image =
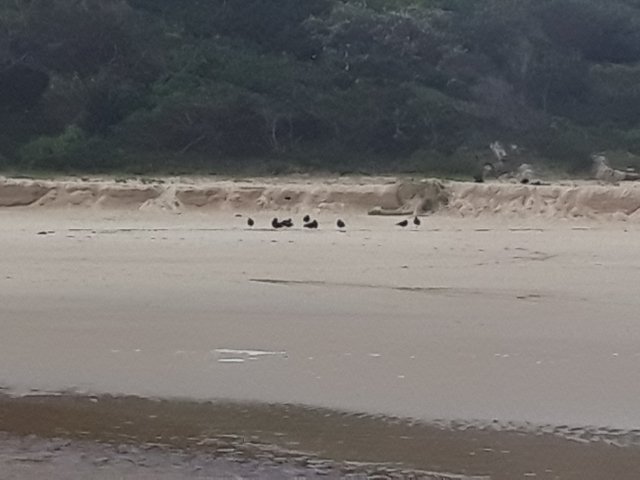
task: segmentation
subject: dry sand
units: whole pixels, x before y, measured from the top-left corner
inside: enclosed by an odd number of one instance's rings
[[[315,181],[300,178],[285,184],[268,181],[214,183],[182,179],[154,185],[65,182],[8,181],[0,186],[0,204],[24,206],[0,209],[0,321],[0,383],[15,393],[64,390],[148,396],[292,403],[433,421],[437,419],[520,428],[548,424],[554,433],[588,432],[618,437],[619,444],[636,443],[634,428],[640,427],[640,335],[638,285],[640,281],[637,212],[640,207],[640,190],[634,186],[606,187],[595,185],[544,186],[448,184],[451,202],[436,215],[424,218],[421,229],[398,229],[395,218],[366,216],[365,211],[378,205],[397,209],[397,193],[389,179]],[[298,216],[307,210],[320,219],[320,231],[273,231],[267,228],[272,215]],[[258,226],[250,231],[236,212],[255,217]],[[337,232],[333,224],[338,215],[348,222],[347,233]],[[537,478],[600,478],[592,476],[542,476]]]

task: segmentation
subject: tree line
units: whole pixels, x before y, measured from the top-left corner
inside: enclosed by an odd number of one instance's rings
[[[477,158],[490,154],[487,145],[496,140],[516,144],[529,157],[572,172],[587,168],[593,151],[620,150],[640,154],[640,0],[251,0],[0,0],[0,168],[91,171],[179,171],[282,173],[301,170],[348,172],[410,171],[470,175]]]

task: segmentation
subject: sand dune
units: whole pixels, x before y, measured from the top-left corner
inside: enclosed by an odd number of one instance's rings
[[[58,180],[0,179],[0,207],[70,207],[184,211],[196,210],[213,211],[270,211],[285,210],[295,212],[306,210],[334,212],[364,212],[377,209],[400,214],[414,212],[416,197],[427,197],[426,210],[434,209],[459,217],[497,216],[514,217],[573,218],[632,221],[640,219],[640,185],[632,184],[604,186],[586,182],[539,186],[504,183],[479,184],[460,182],[443,182],[440,198],[435,198],[435,193],[423,191],[432,181],[377,177],[373,178],[309,179],[301,177],[297,178],[249,180],[239,181],[211,178],[191,179],[171,178],[152,181],[131,180],[119,182],[107,179],[87,180],[68,179]]]

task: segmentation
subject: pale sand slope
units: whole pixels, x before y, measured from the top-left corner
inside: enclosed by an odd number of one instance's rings
[[[342,213],[350,228],[344,235],[333,230],[334,214],[322,213],[320,231],[248,231],[229,211],[177,215],[150,211],[18,208],[0,210],[0,324],[0,384],[16,389],[70,389],[205,399],[222,398],[290,402],[432,419],[492,419],[631,428],[640,425],[640,334],[638,285],[640,281],[639,228],[632,223],[529,220],[505,220],[497,216],[459,220],[447,214],[424,218],[421,231],[398,230],[389,217],[368,217],[358,212]],[[266,225],[274,212],[264,211],[254,215],[260,226]],[[35,235],[40,230],[53,230],[55,235]]]
[[[390,210],[406,206],[419,189],[421,179],[399,178],[403,185],[399,186],[394,177],[371,177],[319,178],[295,177],[234,180],[217,178],[170,178],[151,180],[66,179],[53,181],[0,178],[0,207],[14,207],[18,206],[67,208],[74,207],[111,208],[152,211],[172,211],[247,212],[257,210],[282,210],[297,212],[310,210],[318,212],[365,212],[375,207]],[[497,183],[479,184],[459,182],[444,182],[443,194],[448,200],[448,205],[442,209],[453,216],[465,218],[496,214],[512,218],[542,219],[581,218],[608,220],[639,221],[640,217],[640,183],[623,182],[620,186],[605,186],[590,182],[572,182],[543,186]]]

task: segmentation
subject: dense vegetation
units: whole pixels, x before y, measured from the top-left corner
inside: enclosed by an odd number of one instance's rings
[[[539,158],[568,169],[586,168],[592,151],[614,149],[640,153],[640,0],[20,0],[0,0],[0,168],[63,170],[201,171],[222,172],[245,169],[275,173],[293,170],[469,172],[476,154],[489,155],[487,145],[494,140],[518,144],[529,158]]]

